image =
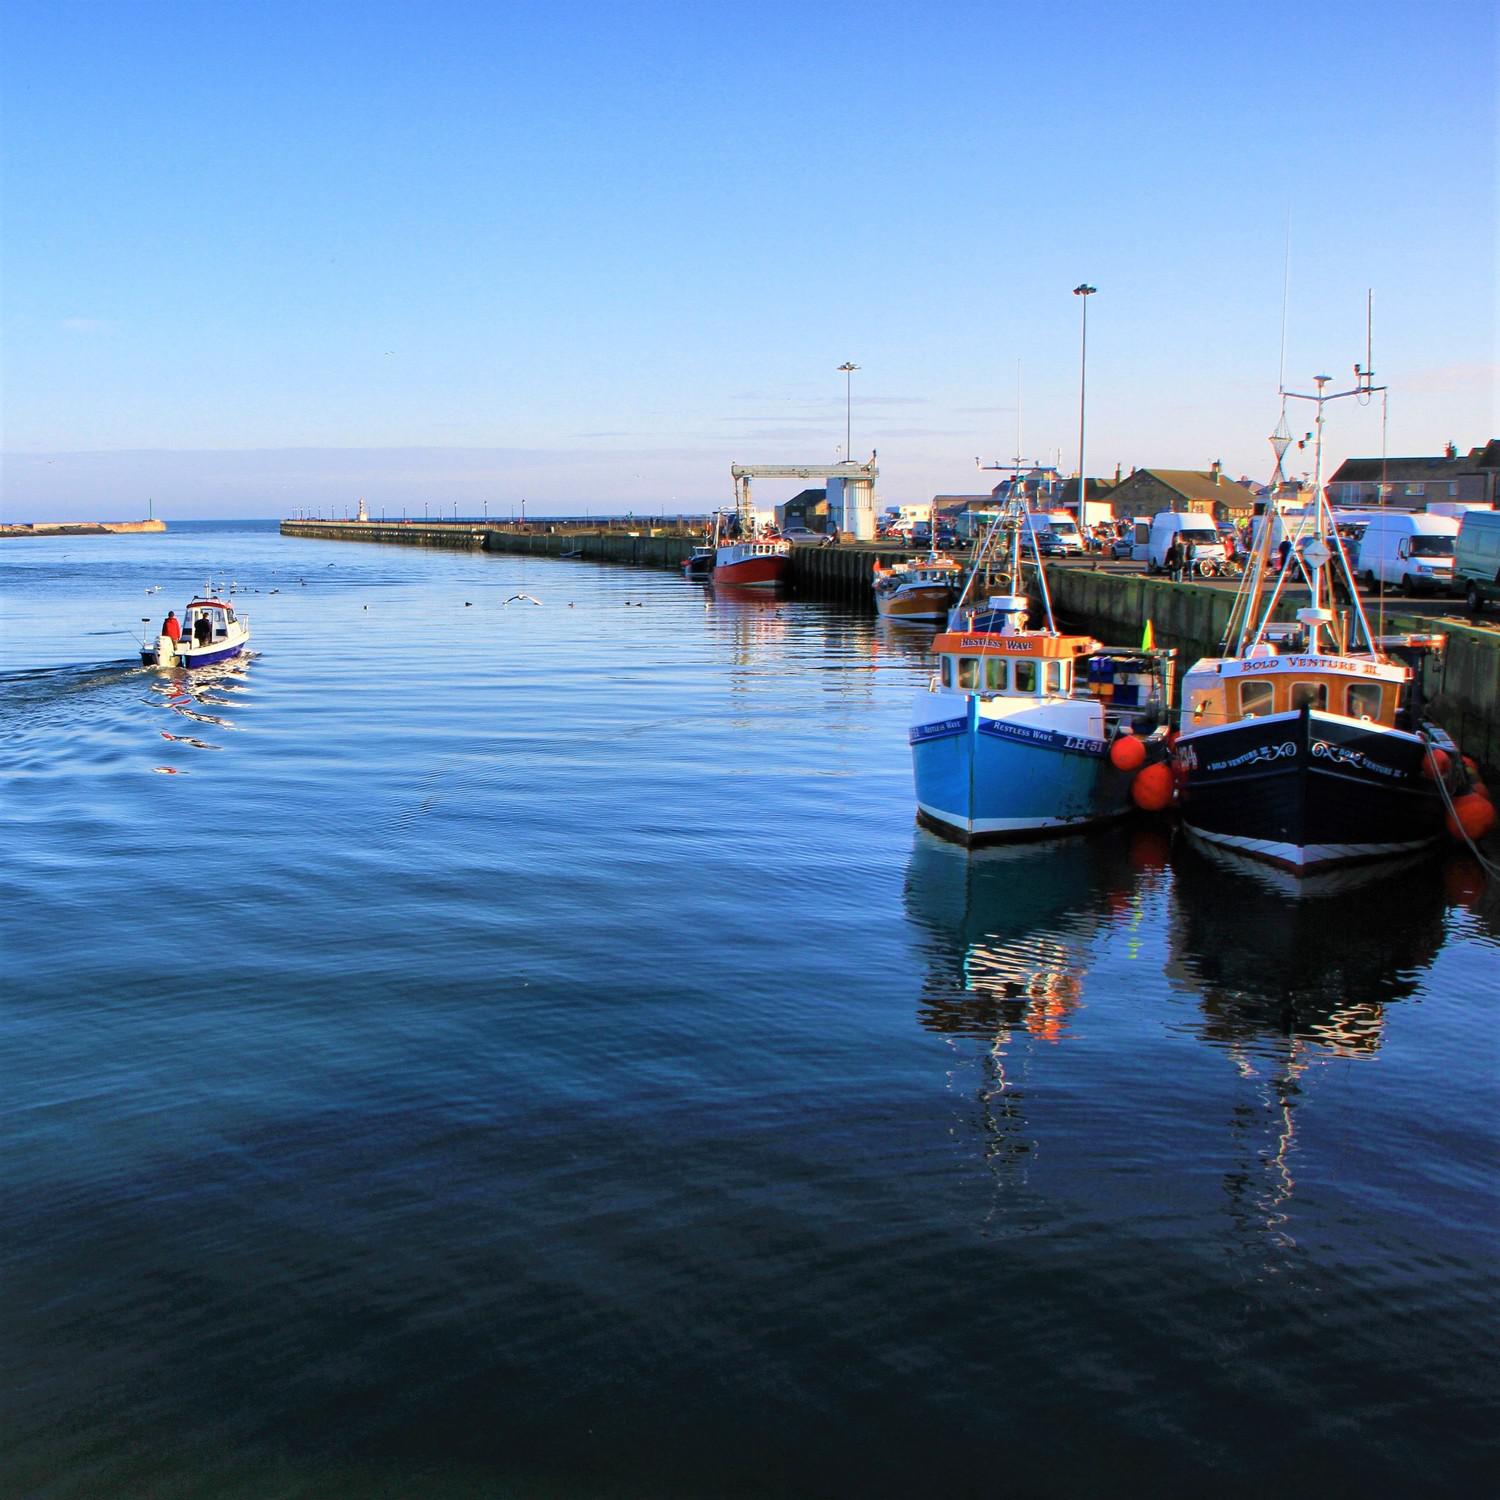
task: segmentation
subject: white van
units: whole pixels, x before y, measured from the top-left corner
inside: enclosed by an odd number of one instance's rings
[[[1471,509],[1463,518],[1457,535],[1453,582],[1454,591],[1462,593],[1470,610],[1477,613],[1489,601],[1500,598],[1500,513],[1488,508]]]
[[[1360,541],[1356,570],[1370,589],[1382,584],[1399,586],[1403,592],[1434,591],[1448,592],[1452,583],[1458,523],[1449,517],[1419,513],[1385,512],[1373,515]]]
[[[1067,555],[1080,555],[1085,551],[1075,518],[1070,512],[1053,510],[1049,512],[1029,512],[1027,516],[1027,526],[1036,536],[1039,543],[1043,535],[1050,533],[1055,540],[1053,552]]]
[[[1132,558],[1146,563],[1148,573],[1158,572],[1166,567],[1167,552],[1175,540],[1187,549],[1184,565],[1186,570],[1191,571],[1195,547],[1203,547],[1217,560],[1224,556],[1223,543],[1214,518],[1207,514],[1164,511],[1154,515],[1148,524],[1137,520]]]

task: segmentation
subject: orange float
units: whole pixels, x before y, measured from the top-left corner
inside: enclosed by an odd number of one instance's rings
[[[1422,762],[1422,774],[1429,779],[1440,780],[1446,778],[1450,763],[1450,758],[1444,750],[1435,746],[1430,746]]]
[[[1154,812],[1164,810],[1171,803],[1174,787],[1173,775],[1169,766],[1161,761],[1143,767],[1136,775],[1131,785],[1131,796],[1136,805],[1144,811]]]
[[[1137,771],[1144,765],[1147,752],[1144,744],[1133,732],[1127,731],[1115,739],[1109,748],[1109,760],[1116,769],[1127,773]]]
[[[1496,811],[1491,801],[1470,791],[1456,799],[1446,821],[1449,834],[1456,839],[1465,838],[1476,841],[1486,836],[1495,827]]]

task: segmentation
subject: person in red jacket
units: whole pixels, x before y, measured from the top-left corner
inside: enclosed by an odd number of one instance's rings
[[[162,625],[161,633],[167,635],[174,643],[179,641],[181,637],[181,625],[175,614],[175,611],[169,610],[168,614]]]

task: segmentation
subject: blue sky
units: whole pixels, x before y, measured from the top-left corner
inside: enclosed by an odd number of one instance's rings
[[[1077,465],[1079,280],[1100,288],[1089,304],[1088,468],[1225,466],[1264,477],[1275,420],[1286,221],[1292,226],[1288,383],[1363,359],[1365,290],[1375,288],[1375,364],[1391,385],[1390,452],[1430,452],[1496,435],[1497,32],[1492,4],[1029,4],[571,4],[9,0],[3,25],[3,513],[11,519],[132,514],[251,515],[351,503],[502,512],[526,494],[529,512],[700,506],[728,499],[730,462],[832,461],[845,435],[843,360],[854,359],[853,448],[877,448],[887,500],[980,489],[974,463],[1014,453],[1019,361],[1026,454]],[[1380,451],[1379,415],[1348,406],[1331,414],[1330,457]]]

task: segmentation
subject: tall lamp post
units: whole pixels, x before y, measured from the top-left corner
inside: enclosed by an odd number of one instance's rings
[[[837,369],[846,375],[846,428],[845,461],[852,462],[851,432],[852,428],[852,373],[861,368],[857,364],[847,361]]]
[[[852,374],[861,367],[847,360],[837,369],[846,375],[846,438],[843,461],[852,464]],[[843,482],[843,514],[840,520],[840,531],[852,529],[854,518],[851,513],[849,499],[848,480]]]
[[[1078,515],[1077,521],[1080,538],[1086,536],[1085,408],[1087,329],[1087,298],[1096,293],[1097,288],[1084,282],[1074,288],[1073,293],[1082,299],[1082,327],[1080,377],[1079,466]]]

